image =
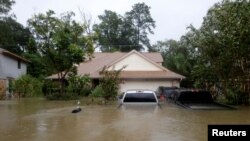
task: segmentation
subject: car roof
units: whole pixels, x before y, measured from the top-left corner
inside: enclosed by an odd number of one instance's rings
[[[154,93],[154,91],[152,90],[145,90],[141,89],[138,89],[134,90],[127,90],[126,93]]]
[[[186,92],[203,92],[208,90],[201,89],[189,88],[180,88],[176,90],[180,91],[183,92],[183,91]]]

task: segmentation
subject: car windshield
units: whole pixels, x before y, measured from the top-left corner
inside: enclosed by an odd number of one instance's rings
[[[207,102],[211,102],[213,101],[212,97],[210,93],[205,91],[203,92],[193,92],[187,91],[185,92],[181,92],[177,100],[179,101],[186,102],[204,102],[202,103]]]
[[[153,103],[157,102],[157,101],[153,93],[127,93],[124,98],[123,102],[155,102]]]
[[[174,92],[174,89],[164,89],[165,94],[170,94]]]

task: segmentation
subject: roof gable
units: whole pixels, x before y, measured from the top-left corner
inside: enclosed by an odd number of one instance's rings
[[[134,50],[133,50],[117,60],[116,60],[111,64],[109,64],[109,69],[113,69],[117,70],[123,68],[125,65],[126,67],[122,70],[125,71],[169,71],[159,65],[155,62],[142,54]]]

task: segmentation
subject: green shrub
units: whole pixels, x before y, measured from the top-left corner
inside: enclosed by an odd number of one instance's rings
[[[90,97],[103,97],[104,93],[103,88],[102,89],[101,85],[97,85],[99,86],[96,86],[94,90],[91,91]]]
[[[102,71],[101,70],[100,75],[103,77],[100,80],[100,84],[104,92],[103,97],[106,100],[114,100],[118,94],[119,90],[119,84],[120,82],[119,75],[122,69],[126,68],[124,67],[118,70],[107,70],[107,69],[105,66]]]
[[[67,92],[73,94],[71,95],[84,96],[88,96],[91,92],[91,80],[89,76],[87,75],[82,76],[78,75],[77,74],[77,70],[74,66],[71,71],[71,73],[70,71],[68,75],[67,82],[70,84],[67,87]]]
[[[73,95],[70,93],[64,93],[63,95],[59,92],[53,92],[55,93],[51,93],[46,95],[46,99],[51,100],[74,100],[79,99],[79,96],[75,95]]]
[[[223,94],[219,95],[218,95],[215,100],[216,102],[220,103],[227,104],[228,102],[225,96],[226,95],[221,95]]]
[[[243,104],[245,101],[246,95],[240,91],[240,90],[235,87],[236,88],[227,88],[226,91],[226,95],[227,103],[230,104],[237,104],[235,105]]]
[[[23,75],[17,79],[13,85],[13,86],[12,90],[13,89],[15,93],[17,93],[19,97],[29,97],[38,96],[42,95],[42,88],[43,82],[29,75]]]

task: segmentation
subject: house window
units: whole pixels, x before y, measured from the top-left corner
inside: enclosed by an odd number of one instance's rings
[[[21,62],[22,61],[18,60],[18,69],[21,69]]]

